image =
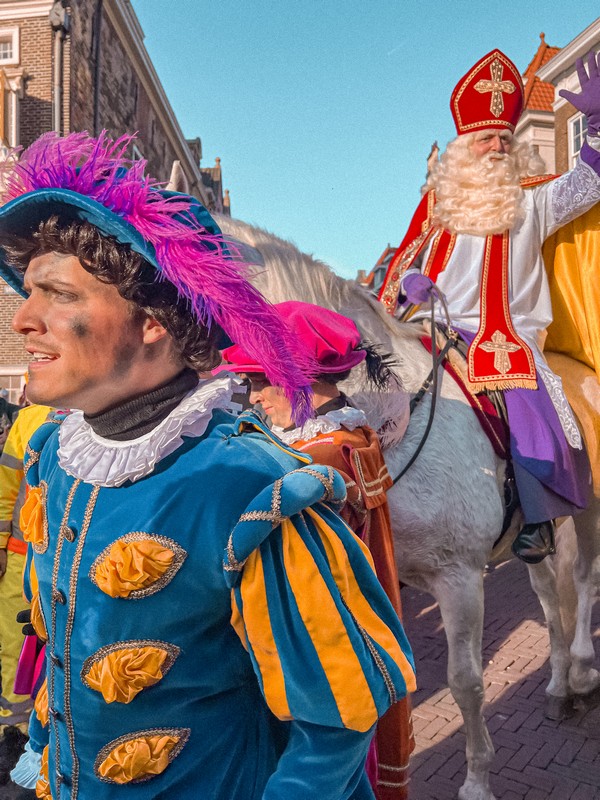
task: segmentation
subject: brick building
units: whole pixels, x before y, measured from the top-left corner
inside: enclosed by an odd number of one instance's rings
[[[223,190],[220,160],[213,167],[201,168],[202,148],[200,137],[186,141],[144,45],[144,34],[129,0],[0,0],[0,154],[17,145],[27,146],[45,131],[54,130],[64,133],[85,130],[96,135],[105,128],[112,136],[138,130],[138,139],[131,156],[148,160],[150,173],[160,180],[168,180],[173,161],[179,160],[191,192],[211,210],[229,214],[229,196]],[[22,341],[10,330],[10,321],[20,299],[0,281],[0,387],[8,387],[14,400],[19,394],[25,368]]]
[[[549,172],[563,173],[572,167],[582,145],[586,130],[586,121],[584,116],[558,94],[559,90],[580,91],[576,68],[576,59],[583,58],[585,62],[589,53],[600,49],[600,18],[598,18],[563,48],[550,47],[545,43],[543,33],[537,53],[524,74],[525,81],[525,111],[515,131],[519,136],[538,145]]]
[[[537,52],[523,74],[524,88],[524,110],[515,132],[522,141],[527,141],[538,148],[539,153],[544,160],[548,172],[555,173],[555,139],[553,106],[554,96],[554,86],[540,79],[537,73],[545,64],[560,52],[560,48],[550,46],[546,43],[544,33],[541,33]]]

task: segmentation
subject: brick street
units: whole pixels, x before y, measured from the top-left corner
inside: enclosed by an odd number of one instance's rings
[[[483,641],[484,678],[486,697],[485,715],[496,751],[490,783],[497,800],[598,800],[600,795],[600,699],[577,704],[574,715],[559,723],[545,718],[543,713],[544,691],[550,677],[548,637],[540,605],[530,585],[526,567],[515,559],[498,565],[487,574],[484,581],[486,601]],[[417,745],[412,761],[411,800],[454,800],[466,776],[465,741],[461,716],[447,686],[445,641],[439,609],[431,596],[407,587],[402,592],[406,629],[416,654],[418,689],[413,698],[413,716]],[[600,656],[600,608],[596,606],[593,622],[596,655]]]

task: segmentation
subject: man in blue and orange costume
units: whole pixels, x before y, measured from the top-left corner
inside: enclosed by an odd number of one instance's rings
[[[231,800],[356,800],[373,797],[365,772],[365,760],[377,718],[414,686],[413,660],[402,627],[375,574],[366,550],[330,507],[344,502],[343,478],[278,442],[251,412],[235,417],[229,413],[233,388],[229,377],[198,381],[198,374],[217,366],[223,334],[263,362],[269,379],[285,388],[300,424],[310,412],[310,363],[295,357],[293,337],[272,308],[246,280],[233,243],[224,241],[213,219],[194,197],[162,191],[144,174],[145,164],[124,157],[132,137],[96,140],[83,133],[62,138],[48,133],[25,151],[6,179],[8,201],[0,210],[1,272],[27,298],[13,319],[30,355],[29,398],[59,408],[77,409],[42,426],[31,439],[24,464],[31,489],[22,515],[40,589],[32,598],[32,624],[47,643],[47,709],[36,703],[40,718],[48,714],[48,746],[43,750],[37,796],[62,800],[117,797]]]
[[[346,503],[338,512],[357,535],[369,547],[378,578],[401,619],[400,584],[395,560],[392,528],[386,494],[393,484],[385,463],[377,434],[369,425],[365,413],[354,405],[338,386],[360,365],[365,369],[368,391],[382,391],[394,379],[390,366],[374,347],[363,341],[355,322],[337,312],[304,302],[288,301],[274,306],[316,362],[318,370],[312,382],[314,416],[301,426],[295,426],[291,416],[291,406],[281,389],[267,381],[262,364],[252,360],[238,344],[227,348],[222,352],[225,363],[213,372],[231,371],[242,375],[249,387],[249,399],[252,404],[259,405],[272,424],[272,430],[284,443],[310,455],[315,463],[331,466],[344,477],[347,491]],[[390,709],[379,722],[367,763],[367,771],[377,800],[406,800],[409,795],[409,763],[414,744],[409,698],[406,697]]]
[[[588,133],[575,168],[561,177],[539,175],[544,164],[530,145],[512,138],[523,108],[523,84],[517,67],[500,51],[495,49],[478,61],[459,81],[451,96],[451,109],[458,135],[430,171],[422,200],[405,237],[390,264],[379,298],[391,314],[404,299],[417,308],[411,319],[422,320],[433,294],[439,289],[445,296],[451,321],[467,347],[466,383],[471,393],[503,391],[510,432],[510,454],[525,524],[512,545],[516,555],[528,563],[537,563],[554,551],[553,518],[573,515],[588,505],[591,479],[590,466],[578,426],[558,378],[550,369],[542,353],[546,331],[554,315],[541,250],[542,243],[564,224],[587,211],[600,200],[600,60],[592,51],[586,65],[578,63],[581,93],[560,92],[588,117]]]

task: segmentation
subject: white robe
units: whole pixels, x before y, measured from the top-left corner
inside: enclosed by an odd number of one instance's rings
[[[532,350],[536,365],[559,416],[568,441],[574,447],[582,447],[581,438],[572,412],[564,394],[560,379],[549,369],[542,352],[547,328],[553,318],[548,280],[540,249],[545,239],[560,227],[583,213],[600,200],[600,176],[586,163],[579,159],[575,168],[555,180],[524,190],[525,216],[509,233],[509,282],[508,291],[511,317],[516,332]],[[445,269],[439,273],[436,284],[445,296],[451,321],[455,326],[476,333],[480,327],[480,295],[481,275],[486,237],[458,233],[452,252]],[[419,271],[422,263],[426,263],[432,245],[431,241],[405,275]],[[418,320],[429,316],[428,310],[418,309],[411,319]],[[600,139],[589,140],[591,146],[600,151]]]

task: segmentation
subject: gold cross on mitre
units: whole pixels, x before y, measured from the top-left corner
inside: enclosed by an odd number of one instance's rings
[[[509,353],[522,349],[519,345],[507,342],[506,336],[497,329],[491,337],[491,341],[488,341],[479,345],[485,352],[494,352],[494,367],[500,374],[505,375],[510,370],[511,366]]]
[[[496,57],[490,66],[491,80],[480,80],[475,84],[474,88],[478,93],[491,92],[490,112],[497,118],[502,114],[504,107],[503,92],[511,94],[515,91],[516,87],[512,81],[506,80],[502,80],[503,70],[503,63]]]

